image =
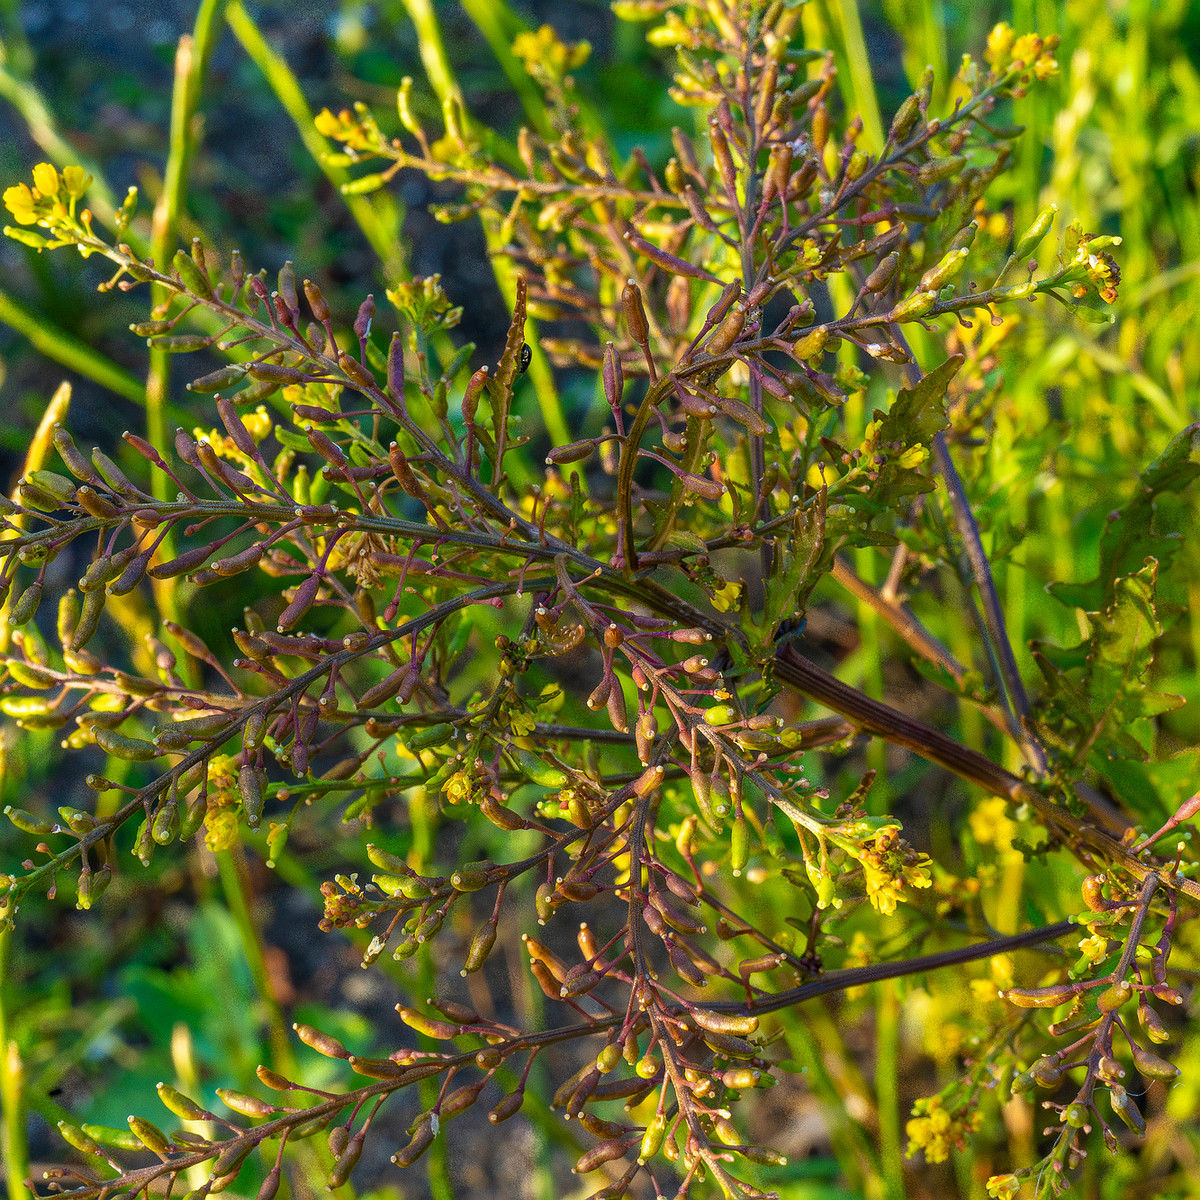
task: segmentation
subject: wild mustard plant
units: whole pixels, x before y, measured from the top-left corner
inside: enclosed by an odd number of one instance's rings
[[[1017,672],[978,526],[954,460],[986,436],[995,395],[986,345],[1008,314],[1046,296],[1085,321],[1107,322],[1120,278],[1113,243],[1044,213],[1014,237],[986,201],[1020,131],[1000,125],[1003,102],[1055,72],[1054,41],[1000,27],[955,76],[946,112],[930,113],[931,75],[900,107],[878,148],[835,109],[833,56],[799,48],[800,5],[624,0],[615,7],[678,57],[673,97],[702,116],[660,171],[639,151],[622,159],[576,101],[572,76],[588,52],[544,29],[513,47],[544,92],[554,136],[523,131],[510,162],[449,98],[438,131],[417,120],[407,79],[397,95],[403,138],[388,137],[366,106],[316,117],[362,195],[412,168],[462,189],[442,219],[478,218],[513,273],[512,319],[499,363],[475,366],[472,345],[446,351],[462,310],[435,277],[397,283],[346,323],[302,271],[219,262],[201,238],[156,264],[121,240],[137,212],[132,191],[108,236],[84,206],[89,179],[44,163],[4,193],[13,237],[42,251],[70,246],[114,264],[103,291],[154,285],[164,297],[133,331],[162,352],[220,351],[229,361],[187,385],[214,400],[215,416],[163,446],[126,432],[142,473],[80,449],[61,425],[49,436],[64,470],[31,469],[4,510],[2,590],[12,639],[0,708],[22,728],[61,730],[65,747],[133,763],[119,783],[96,770],[87,784],[117,803],[7,816],[37,841],[22,874],[5,879],[5,920],[15,921],[24,895],[73,883],[79,908],[103,907],[120,827],[135,824],[139,860],[195,837],[218,854],[257,834],[274,863],[295,827],[342,821],[361,841],[361,870],[324,881],[322,929],[369,931],[362,963],[413,959],[441,939],[455,967],[432,999],[397,1008],[406,1027],[444,1046],[364,1059],[322,1030],[297,1024],[297,1038],[347,1067],[345,1088],[328,1092],[260,1066],[268,1099],[221,1089],[231,1121],[163,1083],[160,1100],[179,1119],[210,1122],[210,1134],[171,1133],[136,1115],[126,1131],[61,1125],[84,1165],[59,1171],[43,1190],[87,1197],[140,1192],[203,1165],[198,1197],[230,1187],[252,1150],[279,1141],[259,1199],[276,1194],[290,1142],[327,1136],[334,1188],[349,1179],[386,1098],[429,1077],[441,1088],[391,1159],[408,1168],[477,1102],[500,1124],[520,1110],[532,1063],[550,1046],[581,1045],[580,1070],[556,1082],[551,1104],[590,1135],[575,1172],[606,1171],[598,1196],[621,1197],[648,1175],[657,1194],[761,1197],[755,1170],[784,1156],[750,1140],[738,1115],[788,1062],[770,1015],[872,981],[986,960],[992,973],[972,981],[980,1012],[962,1079],[914,1109],[908,1149],[940,1162],[980,1129],[987,1093],[1045,1091],[1053,1117],[1040,1160],[989,1180],[992,1196],[1065,1191],[1093,1126],[1118,1151],[1114,1120],[1144,1130],[1124,1063],[1151,1080],[1176,1071],[1143,1043],[1167,1039],[1158,1008],[1183,1002],[1166,973],[1175,930],[1200,898],[1191,849],[1153,853],[1195,803],[1146,836],[1112,813],[1086,775],[1089,755],[1138,756],[1137,723],[1172,703],[1148,688],[1157,615],[1152,503],[1197,474],[1194,428],[1140,474],[1139,491],[1106,531],[1098,580],[1064,597],[1089,615],[1080,646],[1038,649],[1046,684],[1036,707]],[[975,909],[952,867],[911,846],[898,819],[870,802],[871,774],[848,797],[809,782],[805,755],[864,735],[917,753],[974,786],[978,843],[1080,861],[1082,957],[1015,973],[1015,951],[1075,934],[1065,921],[906,958],[884,955],[884,927],[949,929]],[[1020,775],[828,673],[797,641],[815,588],[832,576],[891,623],[930,675],[992,721],[1025,756]],[[255,574],[242,619],[217,646],[169,615],[145,652],[111,664],[89,650],[112,598],[182,580],[180,595],[242,587]],[[979,592],[993,679],[955,660],[899,602],[929,569],[963,565]],[[599,411],[564,441],[516,418],[533,320],[559,325],[535,350],[596,378]],[[503,927],[521,928],[529,970],[550,1003],[545,1028],[514,1028],[451,997],[454,978],[484,970]],[[413,847],[405,815],[414,804],[511,836],[512,852],[438,869]],[[851,440],[842,412],[866,394],[869,367],[895,383],[895,393]],[[896,578],[877,591],[855,575],[849,553],[890,549]],[[53,597],[51,564],[84,548],[89,561],[76,585]],[[787,723],[781,696],[808,696],[832,715]],[[765,914],[752,897],[766,883],[789,889],[790,908]],[[855,919],[850,966],[826,972]],[[577,953],[550,935],[577,924]],[[1059,1010],[1045,1030],[1028,1018],[1036,1008]],[[1140,1034],[1120,1015],[1136,1001]],[[52,602],[56,637],[39,632]]]

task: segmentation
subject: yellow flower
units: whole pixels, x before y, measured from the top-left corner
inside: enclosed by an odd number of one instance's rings
[[[6,189],[3,195],[4,205],[18,222],[24,224],[33,224],[38,218],[38,212],[34,195],[26,184],[20,183]]]
[[[465,803],[470,799],[473,789],[473,782],[469,774],[463,771],[459,771],[448,777],[443,786],[443,792],[448,803],[455,805]]]
[[[50,163],[39,163],[33,169],[33,178],[35,186],[44,198],[54,197],[58,192],[60,185],[60,180],[57,170]]]
[[[232,848],[238,841],[238,820],[235,812],[230,809],[209,810],[205,818],[205,842],[209,849],[215,852]]]
[[[989,1177],[986,1186],[988,1195],[996,1200],[1009,1200],[1020,1190],[1021,1180],[1014,1174],[1008,1173]]]

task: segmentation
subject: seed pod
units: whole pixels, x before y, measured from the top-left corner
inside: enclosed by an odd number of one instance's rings
[[[642,347],[649,342],[649,327],[642,299],[641,290],[636,280],[628,278],[622,290],[622,306],[627,326],[632,340]]]
[[[151,550],[145,550],[131,559],[122,572],[108,587],[109,594],[121,596],[129,594],[141,581],[145,574],[151,554]]]
[[[195,261],[182,249],[178,249],[172,259],[172,263],[185,289],[200,299],[209,300],[213,298],[211,286],[205,275]]]
[[[712,1032],[705,1030],[701,1036],[703,1041],[715,1052],[730,1058],[741,1059],[750,1059],[756,1057],[760,1048],[753,1043],[735,1035]]]
[[[957,275],[964,265],[969,253],[966,247],[948,252],[938,263],[923,274],[918,284],[918,289],[925,291],[938,291],[948,282]]]
[[[756,1086],[761,1077],[760,1071],[750,1068],[729,1068],[717,1073],[717,1077],[724,1086],[737,1090],[745,1090]]]
[[[384,1059],[351,1055],[347,1061],[353,1071],[366,1077],[381,1080],[399,1079],[404,1073],[402,1068],[392,1059]]]
[[[276,1106],[268,1103],[258,1098],[231,1089],[217,1088],[215,1094],[232,1110],[247,1117],[258,1118],[269,1116],[282,1111]]]
[[[378,383],[372,372],[358,361],[343,351],[338,356],[338,366],[357,388],[366,391],[374,391],[378,389]]]
[[[689,1014],[698,1026],[705,1031],[723,1034],[746,1035],[756,1033],[760,1020],[755,1015],[717,1012],[701,1008],[694,1008]]]
[[[312,1027],[304,1024],[294,1023],[292,1027],[301,1041],[324,1056],[345,1059],[350,1057],[349,1053],[339,1040]]]
[[[1131,1041],[1131,1048],[1134,1064],[1146,1078],[1171,1081],[1178,1077],[1180,1073],[1179,1069],[1173,1064],[1152,1053],[1145,1050],[1136,1043]]]
[[[643,1135],[636,1133],[606,1140],[580,1156],[572,1170],[575,1174],[585,1174],[595,1170],[605,1163],[624,1156],[634,1145],[644,1141]]]
[[[920,114],[920,96],[915,93],[906,98],[898,110],[894,118],[889,131],[889,141],[898,142],[905,138],[914,125]]]
[[[108,520],[117,516],[119,511],[116,507],[89,487],[83,486],[76,491],[76,502],[90,515],[101,520]]]
[[[422,1034],[435,1039],[444,1040],[451,1039],[459,1035],[460,1029],[455,1025],[449,1022],[430,1018],[413,1009],[397,1004],[396,1010],[405,1024]]]
[[[245,364],[245,369],[250,376],[257,380],[281,384],[305,382],[309,375],[304,371],[295,367],[277,363],[261,361]]]
[[[966,157],[958,154],[946,157],[932,160],[920,166],[916,173],[917,182],[924,186],[943,181],[959,174],[966,163]]]
[[[238,778],[238,787],[241,794],[243,809],[250,829],[258,829],[265,800],[264,790],[265,773],[262,769],[248,763],[240,766]]]
[[[1127,980],[1120,980],[1104,990],[1098,998],[1097,1003],[1098,1008],[1101,1013],[1111,1013],[1123,1005],[1133,996],[1133,989],[1131,983]]]
[[[96,1140],[79,1128],[65,1121],[60,1120],[56,1125],[62,1137],[74,1148],[82,1153],[100,1155],[102,1151]]]
[[[280,1164],[276,1163],[266,1175],[256,1195],[255,1200],[274,1200],[279,1188],[282,1173]]]
[[[42,596],[43,586],[40,582],[35,582],[23,591],[13,606],[8,619],[10,627],[19,627],[28,623],[36,613]]]
[[[621,359],[612,342],[607,342],[605,347],[602,374],[605,397],[610,407],[615,411],[619,410],[622,402],[624,381]]]
[[[26,833],[37,836],[45,836],[54,832],[52,823],[45,821],[22,809],[7,804],[3,811],[15,827]]]
[[[230,364],[193,380],[186,385],[187,389],[200,394],[212,394],[240,383],[247,373],[247,368],[239,364]]]
[[[642,1136],[638,1157],[638,1162],[643,1163],[655,1157],[661,1148],[665,1137],[667,1121],[665,1112],[656,1112]]]
[[[71,642],[71,651],[80,652],[93,637],[97,629],[100,616],[105,605],[106,593],[100,589],[84,594],[80,615]]]
[[[1140,1136],[1144,1136],[1146,1129],[1145,1121],[1135,1102],[1130,1098],[1125,1088],[1119,1084],[1111,1083],[1108,1086],[1110,1104],[1115,1114],[1132,1130]]]
[[[488,1114],[489,1123],[498,1124],[510,1118],[520,1110],[523,1102],[524,1090],[520,1089],[501,1099]]]
[[[324,578],[323,573],[317,572],[304,579],[294,590],[292,599],[280,615],[277,622],[277,632],[284,633],[292,629],[301,620],[313,603]]]
[[[449,1119],[471,1107],[476,1101],[484,1086],[490,1081],[486,1077],[471,1084],[465,1085],[448,1094],[443,1100],[440,1107],[441,1120]]]
[[[1014,258],[1023,259],[1034,251],[1049,231],[1059,207],[1055,204],[1051,204],[1040,211],[1030,226],[1018,240],[1013,253]]]
[[[127,496],[138,496],[138,491],[111,459],[98,448],[93,448],[91,458],[93,464],[106,484],[114,491]]]
[[[731,868],[735,877],[740,876],[747,863],[749,855],[749,824],[744,814],[739,812],[734,821],[731,831],[731,844],[730,856]]]
[[[621,1048],[619,1043],[613,1042],[605,1046],[597,1056],[595,1064],[598,1070],[603,1074],[607,1074],[614,1070],[619,1063],[621,1056]],[[603,1134],[597,1133],[596,1136],[616,1136],[616,1134]]]
[[[171,1112],[183,1120],[200,1121],[211,1119],[211,1114],[200,1105],[165,1082],[159,1082],[156,1086],[161,1101]]]
[[[120,1150],[135,1151],[143,1151],[145,1147],[138,1137],[130,1130],[126,1130],[95,1124],[85,1124],[81,1127],[83,1133],[101,1145]]]
[[[1018,1007],[1027,1008],[1053,1008],[1069,1001],[1077,994],[1075,985],[1062,984],[1032,989],[1015,988],[999,991],[1000,998]]]
[[[931,309],[937,300],[937,293],[929,291],[918,291],[898,303],[891,311],[890,320],[897,322],[921,317]]]
[[[551,450],[545,460],[548,465],[562,465],[585,460],[594,452],[596,444],[595,439],[584,439]]]
[[[899,252],[892,252],[882,259],[879,263],[870,273],[864,282],[864,288],[869,292],[877,294],[885,290],[889,285],[895,275],[899,262]]]
[[[223,1178],[234,1173],[254,1148],[257,1143],[253,1140],[248,1138],[244,1140],[240,1139],[230,1145],[218,1156],[211,1169],[211,1176],[219,1181]]]

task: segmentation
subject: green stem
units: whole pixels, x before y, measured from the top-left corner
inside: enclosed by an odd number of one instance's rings
[[[260,929],[252,911],[252,898],[244,850],[240,846],[217,854],[220,878],[225,899],[241,935],[241,942],[255,987],[266,1014],[273,1068],[285,1074],[295,1073],[296,1065],[287,1026],[271,985]]]
[[[900,1007],[897,981],[890,980],[877,985],[875,1090],[880,1132],[880,1159],[884,1184],[888,1200],[904,1200],[905,1190],[902,1162],[899,1081],[899,1051]]]
[[[328,161],[330,145],[314,126],[313,115],[297,78],[283,57],[273,49],[239,0],[230,0],[225,16],[227,24],[275,94],[277,99],[294,124],[306,151],[338,192],[351,178],[347,170]],[[400,279],[408,277],[400,231],[404,213],[402,206],[385,190],[371,196],[343,196],[346,206],[382,264],[387,278]]]
[[[47,317],[18,301],[0,289],[0,321],[25,337],[41,353],[54,362],[104,387],[140,407],[146,404],[145,388],[134,376],[86,343],[56,325]]]
[[[0,925],[0,1113],[3,1117],[3,1135],[2,1152],[9,1200],[29,1200],[30,1194],[24,1183],[29,1173],[28,1151],[25,1121],[24,1086],[24,1071],[17,1043],[10,1040],[7,983],[9,975],[13,926],[7,921]]]

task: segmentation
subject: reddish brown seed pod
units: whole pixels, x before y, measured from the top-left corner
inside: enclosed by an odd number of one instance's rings
[[[645,346],[649,340],[649,327],[642,299],[640,285],[632,278],[628,278],[622,290],[622,308],[631,339],[641,346]]]

